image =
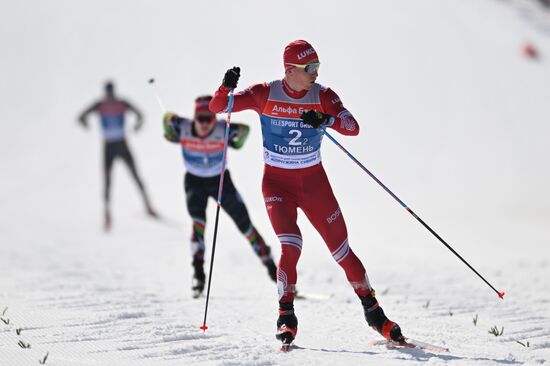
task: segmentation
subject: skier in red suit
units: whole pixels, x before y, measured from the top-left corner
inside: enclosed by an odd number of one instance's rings
[[[344,135],[355,136],[359,133],[359,125],[334,91],[316,83],[320,64],[316,50],[307,41],[299,40],[288,44],[283,55],[285,74],[284,79],[255,85],[234,95],[232,111],[255,110],[260,116],[262,129],[265,166],[262,187],[264,199],[269,218],[281,244],[281,256],[278,268],[279,315],[276,336],[285,344],[290,344],[296,336],[298,323],[294,310],[293,304],[297,275],[296,268],[302,246],[302,237],[297,222],[297,208],[301,209],[324,240],[334,259],[343,269],[349,282],[361,301],[367,323],[386,338],[397,341],[404,340],[399,326],[387,318],[377,301],[363,265],[350,247],[345,221],[321,162],[320,149],[324,129],[331,128]],[[211,112],[221,112],[227,110],[230,90],[236,88],[240,73],[239,67],[234,67],[226,72],[222,83],[210,103]]]

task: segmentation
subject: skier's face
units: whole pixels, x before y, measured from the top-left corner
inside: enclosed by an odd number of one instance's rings
[[[293,67],[286,72],[287,81],[293,89],[297,91],[310,90],[318,77],[318,72],[316,68],[313,72],[306,72],[306,68],[302,67]],[[311,63],[313,64],[318,63],[318,60],[313,60]]]
[[[212,130],[215,124],[216,118],[215,114],[211,113],[196,113],[194,120],[195,130],[199,137],[204,137],[208,135]]]

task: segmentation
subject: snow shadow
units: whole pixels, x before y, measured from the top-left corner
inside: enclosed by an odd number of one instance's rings
[[[431,359],[439,359],[445,361],[451,361],[460,360],[472,362],[479,361],[485,362],[490,361],[501,364],[507,364],[511,365],[520,364],[524,363],[516,360],[502,359],[487,358],[479,357],[466,357],[458,356],[450,354],[439,354],[419,349],[401,348],[391,348],[391,349],[402,353],[411,356],[414,360],[423,362],[427,361]]]

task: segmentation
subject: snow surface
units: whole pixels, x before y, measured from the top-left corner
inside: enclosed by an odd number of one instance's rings
[[[2,179],[0,185],[0,312],[7,307],[0,329],[0,366],[35,364],[49,352],[46,365],[537,365],[550,363],[550,143],[550,48],[546,12],[524,1],[458,0],[300,2],[220,1],[5,1],[0,1],[0,152]],[[317,234],[299,217],[305,244],[299,267],[299,288],[306,293],[326,295],[331,298],[295,301],[300,324],[297,350],[282,355],[274,338],[277,303],[276,290],[243,238],[225,214],[221,217],[207,333],[200,332],[205,299],[190,299],[189,221],[181,188],[182,168],[178,148],[162,140],[159,109],[146,81],[155,76],[166,106],[184,115],[191,115],[194,96],[215,91],[226,68],[239,64],[242,69],[240,87],[281,77],[284,44],[299,38],[309,39],[319,52],[322,64],[319,82],[333,87],[363,126],[359,138],[337,138],[507,296],[503,302],[495,294],[327,140],[323,147],[324,163],[347,221],[352,247],[364,262],[384,308],[409,337],[450,347],[451,353],[439,355],[415,350],[391,350],[367,343],[379,337],[366,326],[358,301]],[[130,142],[152,199],[165,219],[159,222],[148,219],[126,170],[114,165],[114,229],[109,235],[101,232],[101,149],[97,123],[87,132],[77,126],[75,117],[93,98],[100,97],[102,82],[113,77],[121,94],[137,104],[146,114],[147,124],[141,134],[130,133]],[[261,138],[257,115],[245,111],[232,118],[252,125],[251,137],[241,152],[230,152],[230,170],[259,229],[278,255],[279,249],[261,200]],[[532,41],[543,56],[537,61],[524,59],[521,50],[525,41]],[[492,326],[505,327],[501,337],[487,333]],[[212,240],[212,219],[207,229],[207,242]],[[18,347],[18,340],[31,344],[30,350]],[[215,209],[212,201],[208,213],[213,220]]]

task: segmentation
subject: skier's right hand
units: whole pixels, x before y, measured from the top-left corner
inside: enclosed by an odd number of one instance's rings
[[[173,142],[177,142],[179,138],[178,136],[179,134],[178,130],[175,125],[174,122],[179,118],[175,113],[171,112],[166,112],[163,117],[164,137],[169,141]]]
[[[237,86],[240,75],[240,67],[234,67],[232,68],[227,70],[225,74],[223,79],[222,84],[225,88],[231,89],[235,89]]]
[[[174,117],[178,117],[177,116],[174,112],[165,112],[163,116],[163,122],[166,123],[170,123],[172,122]]]

